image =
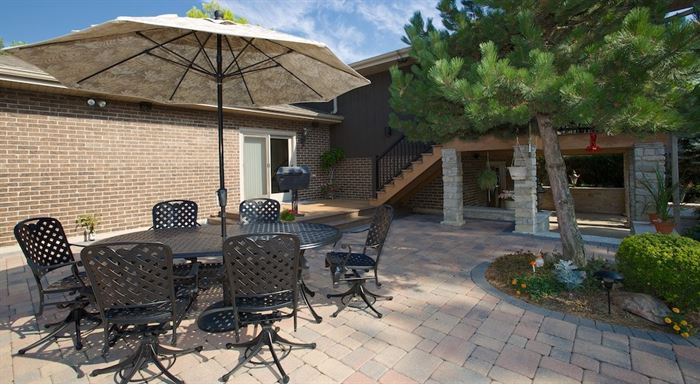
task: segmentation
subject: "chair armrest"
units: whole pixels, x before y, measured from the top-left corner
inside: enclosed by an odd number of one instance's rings
[[[341,231],[342,234],[355,234],[359,233],[366,232],[369,230],[369,225],[365,226],[367,227],[361,227],[358,229],[346,231]]]
[[[62,267],[71,266],[77,267],[82,265],[82,261],[74,261],[70,262],[58,264],[56,264],[49,266],[36,266],[38,270],[45,271],[51,271]]]
[[[69,243],[69,246],[81,247],[82,248],[87,247],[87,245],[83,245],[79,244]]]

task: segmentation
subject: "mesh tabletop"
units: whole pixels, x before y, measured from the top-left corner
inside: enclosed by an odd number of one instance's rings
[[[97,242],[96,244],[119,242],[158,242],[170,246],[174,257],[179,258],[208,257],[222,257],[222,242],[219,226],[209,225],[193,228],[149,230],[129,233],[108,238]],[[341,238],[340,231],[334,227],[322,224],[298,222],[286,223],[263,223],[243,225],[233,224],[227,226],[227,236],[232,236],[244,234],[267,233],[287,233],[299,236],[301,249],[311,249],[334,243]]]

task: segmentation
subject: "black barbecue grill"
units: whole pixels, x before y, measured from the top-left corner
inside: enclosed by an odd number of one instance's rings
[[[292,210],[294,214],[299,214],[298,207],[298,190],[308,188],[310,181],[310,172],[308,166],[296,166],[294,167],[279,167],[276,173],[276,177],[280,190],[284,191],[288,190],[292,190]]]

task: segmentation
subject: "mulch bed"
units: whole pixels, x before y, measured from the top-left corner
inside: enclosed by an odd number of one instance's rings
[[[674,333],[670,326],[661,326],[625,311],[613,303],[611,307],[611,314],[608,315],[606,290],[593,281],[589,281],[580,288],[573,291],[562,291],[553,295],[535,299],[526,294],[516,294],[516,288],[510,283],[514,276],[532,275],[532,269],[529,262],[535,258],[534,254],[522,252],[524,253],[508,254],[497,258],[488,268],[485,275],[490,284],[502,291],[510,295],[544,308],[574,315],[584,318],[603,321],[608,323],[662,332]],[[700,312],[688,313],[686,319],[696,327],[700,326]],[[537,274],[553,272],[546,267],[537,269]],[[614,289],[625,289],[616,284]]]

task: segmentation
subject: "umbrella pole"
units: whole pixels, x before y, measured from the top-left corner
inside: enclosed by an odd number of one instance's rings
[[[223,126],[224,122],[223,107],[223,92],[222,85],[223,81],[222,58],[222,38],[220,34],[217,34],[217,47],[216,62],[217,70],[216,74],[217,88],[217,106],[218,128],[219,162],[219,171],[220,187],[217,193],[221,216],[221,233],[224,240],[226,239],[226,217],[227,191],[225,187],[224,164],[224,145]]]

